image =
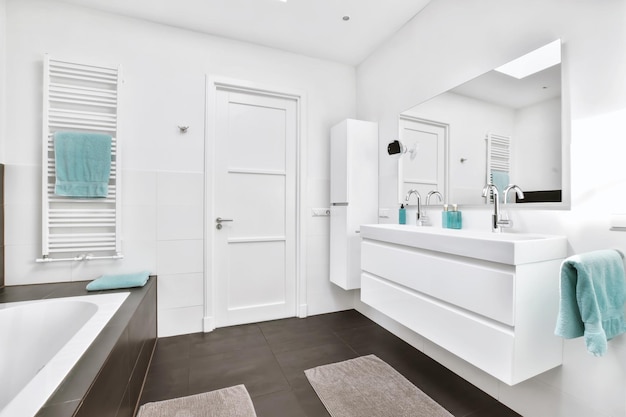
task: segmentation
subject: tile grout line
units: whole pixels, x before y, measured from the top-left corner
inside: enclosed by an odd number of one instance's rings
[[[264,338],[266,344],[272,354],[272,356],[276,362],[280,370],[281,374],[289,386],[291,392],[292,392],[294,387],[293,386],[291,382],[287,377],[283,368],[276,355],[276,353],[270,344],[264,331],[262,327],[258,324],[256,324]],[[265,394],[268,395],[270,394]]]

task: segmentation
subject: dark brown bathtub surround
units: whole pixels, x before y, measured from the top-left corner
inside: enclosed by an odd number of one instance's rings
[[[153,284],[142,301],[136,308],[129,321],[109,355],[97,378],[74,416],[81,417],[107,416],[116,417],[132,417],[140,397],[142,388],[156,341],[157,324],[156,319],[156,285]]]
[[[4,238],[4,164],[0,164],[0,288],[5,287],[5,252],[4,245],[5,247]]]
[[[152,276],[144,287],[125,290],[103,291],[95,293],[130,291],[129,296],[59,387],[36,416],[43,417],[132,417],[135,413],[144,381],[156,342],[157,327],[156,306],[156,277]],[[0,292],[0,302],[8,302],[85,295],[93,295],[85,290],[86,282],[62,283],[4,287]]]

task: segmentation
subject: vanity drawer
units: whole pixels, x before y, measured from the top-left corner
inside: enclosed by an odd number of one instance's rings
[[[512,330],[503,325],[499,325],[419,294],[408,289],[366,273],[362,273],[361,300],[370,306],[456,355],[492,375],[509,383],[512,379],[513,365],[512,367],[515,339]]]
[[[362,244],[361,264],[364,271],[415,291],[511,326],[515,325],[514,302],[515,274],[512,267],[487,262],[465,261],[465,258],[420,250],[402,246],[381,243],[365,240]]]

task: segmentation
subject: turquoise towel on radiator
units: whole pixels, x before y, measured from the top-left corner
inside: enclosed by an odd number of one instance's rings
[[[555,331],[556,335],[566,338],[573,338],[584,336],[587,350],[595,356],[603,356],[607,350],[607,341],[620,334],[626,332],[626,325],[624,315],[624,306],[626,299],[626,279],[623,260],[621,254],[615,250],[599,250],[567,258],[562,264],[560,280],[560,307]]]
[[[492,182],[497,188],[499,192],[499,201],[504,203],[504,191],[509,184],[509,176],[508,172],[504,171],[496,170],[492,170],[491,173]]]
[[[142,272],[126,274],[110,275],[103,275],[89,283],[86,287],[87,291],[95,291],[113,289],[119,289],[137,287],[141,287],[145,285],[149,277],[149,271],[142,271]]]
[[[54,137],[55,166],[56,173],[55,194],[60,196],[90,198],[99,197],[107,197],[108,191],[108,185],[111,167],[111,150],[112,136],[104,134],[76,132],[55,132]]]

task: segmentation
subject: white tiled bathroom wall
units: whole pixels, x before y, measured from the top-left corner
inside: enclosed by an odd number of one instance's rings
[[[94,279],[102,273],[129,272],[146,269],[158,275],[159,336],[201,331],[204,313],[205,270],[210,264],[204,266],[204,171],[212,167],[205,163],[205,76],[215,75],[305,92],[307,113],[301,116],[306,128],[303,139],[306,190],[302,190],[307,214],[311,207],[327,207],[329,203],[328,141],[330,127],[345,117],[355,117],[355,71],[352,67],[211,36],[81,8],[63,2],[38,0],[5,0],[7,20],[7,100],[12,104],[7,110],[6,147],[7,181],[7,285]],[[122,66],[124,82],[122,86],[120,120],[123,172],[123,260],[75,263],[34,264],[40,250],[41,61],[44,53],[60,58],[90,63]],[[354,297],[334,287],[328,282],[328,218],[304,218],[306,255],[305,264],[306,286],[303,290],[308,315],[350,308]],[[180,133],[179,125],[189,126],[187,133]]]

